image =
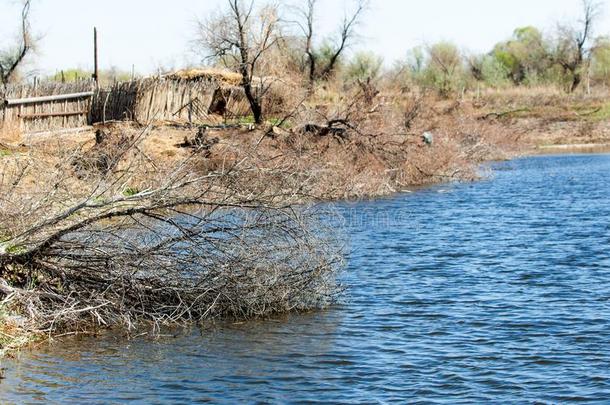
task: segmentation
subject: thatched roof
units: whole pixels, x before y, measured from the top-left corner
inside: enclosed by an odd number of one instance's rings
[[[193,68],[189,69],[184,69],[166,75],[164,76],[171,79],[194,80],[202,78],[207,78],[214,79],[227,84],[236,86],[240,84],[242,79],[242,75],[231,71],[213,68]]]

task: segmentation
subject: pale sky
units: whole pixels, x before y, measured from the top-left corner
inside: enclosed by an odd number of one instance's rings
[[[190,41],[195,30],[194,21],[225,4],[225,0],[33,0],[33,25],[40,39],[38,52],[31,66],[43,73],[53,73],[61,69],[76,67],[90,69],[92,65],[92,28],[97,25],[100,39],[100,68],[105,69],[115,66],[129,72],[134,64],[137,72],[152,73],[159,68],[178,68],[198,60],[191,50]],[[404,56],[408,48],[440,40],[450,40],[466,50],[480,52],[489,50],[494,44],[509,37],[516,27],[532,25],[548,30],[553,28],[558,21],[571,21],[579,18],[580,0],[371,0],[371,7],[360,30],[362,38],[352,50],[367,49],[383,56],[387,63]],[[349,10],[353,0],[319,0],[319,34],[328,34],[339,23],[345,9]],[[19,13],[19,0],[0,0],[0,48],[4,47],[5,39],[16,32]],[[598,26],[598,34],[610,34],[610,0],[603,0],[604,14]],[[279,5],[286,5],[287,0],[279,0]]]

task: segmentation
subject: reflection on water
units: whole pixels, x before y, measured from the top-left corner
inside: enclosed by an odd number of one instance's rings
[[[602,400],[610,396],[610,253],[610,155],[577,155],[528,158],[496,165],[493,180],[469,184],[439,186],[378,201],[339,205],[351,236],[347,303],[322,312],[290,316],[272,321],[217,324],[153,342],[141,337],[130,341],[112,336],[57,343],[3,364],[7,378],[0,383],[0,398],[7,402],[108,403],[133,400],[145,403],[228,402],[290,402],[307,401],[346,402],[435,401],[558,402]]]

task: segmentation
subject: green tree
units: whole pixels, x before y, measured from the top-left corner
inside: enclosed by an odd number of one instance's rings
[[[509,72],[506,67],[495,58],[490,55],[486,55],[482,58],[481,69],[482,77],[484,82],[490,86],[495,87],[503,87],[509,85],[511,82],[509,76]]]
[[[442,97],[447,97],[452,93],[458,90],[460,85],[464,83],[464,68],[461,54],[458,48],[454,44],[447,42],[440,42],[427,47],[427,53],[426,64],[423,73],[423,82],[428,86],[437,90]]]
[[[496,45],[491,54],[507,73],[514,84],[533,84],[538,81],[543,77],[550,64],[548,56],[547,44],[542,34],[537,28],[530,26],[518,28],[514,31],[511,39]]]
[[[596,82],[603,83],[606,85],[610,85],[610,37],[601,37],[597,39],[593,48],[591,59],[591,78]]]
[[[383,59],[379,56],[371,52],[360,52],[355,54],[346,66],[345,73],[347,80],[352,81],[357,81],[359,80],[364,81],[368,79],[375,79],[379,76],[383,62]]]

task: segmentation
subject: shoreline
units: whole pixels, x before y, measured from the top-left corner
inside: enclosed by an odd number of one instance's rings
[[[4,339],[0,353],[0,360],[5,357],[14,357],[24,348],[30,348],[35,349],[35,346],[43,344],[48,341],[66,336],[72,337],[83,336],[96,336],[102,333],[117,333],[122,334],[127,337],[129,334],[125,335],[125,331],[120,327],[103,328],[90,331],[72,332],[55,336],[46,334],[26,332],[20,331],[19,323],[24,320],[19,316],[4,315],[6,320],[12,323],[8,328],[16,334],[12,335],[0,329],[0,339]],[[371,201],[402,193],[413,193],[431,187],[451,183],[451,181],[437,181],[439,182],[430,183],[423,185],[414,185],[407,189],[397,190],[389,194],[381,194],[374,197],[369,197]],[[517,154],[502,161],[508,161],[524,157],[533,157],[547,155],[551,153],[536,153],[538,149],[534,149],[521,154]],[[559,145],[557,155],[568,155],[572,153],[571,145]],[[594,154],[598,151],[588,152],[582,152],[583,149],[588,151],[588,148],[581,148],[577,145],[575,149],[579,150],[584,154]],[[136,333],[136,336],[147,335],[153,336],[148,332]],[[333,202],[350,201],[347,199],[338,199]],[[610,148],[604,150],[604,153],[610,153]],[[141,325],[138,330],[142,330],[145,325]],[[176,326],[168,326],[170,329]],[[277,316],[288,316],[286,314]]]
[[[610,143],[601,143],[597,144],[568,144],[546,145],[542,145],[537,147],[532,151],[536,154],[544,155],[547,154],[552,154],[589,153],[610,153]]]

